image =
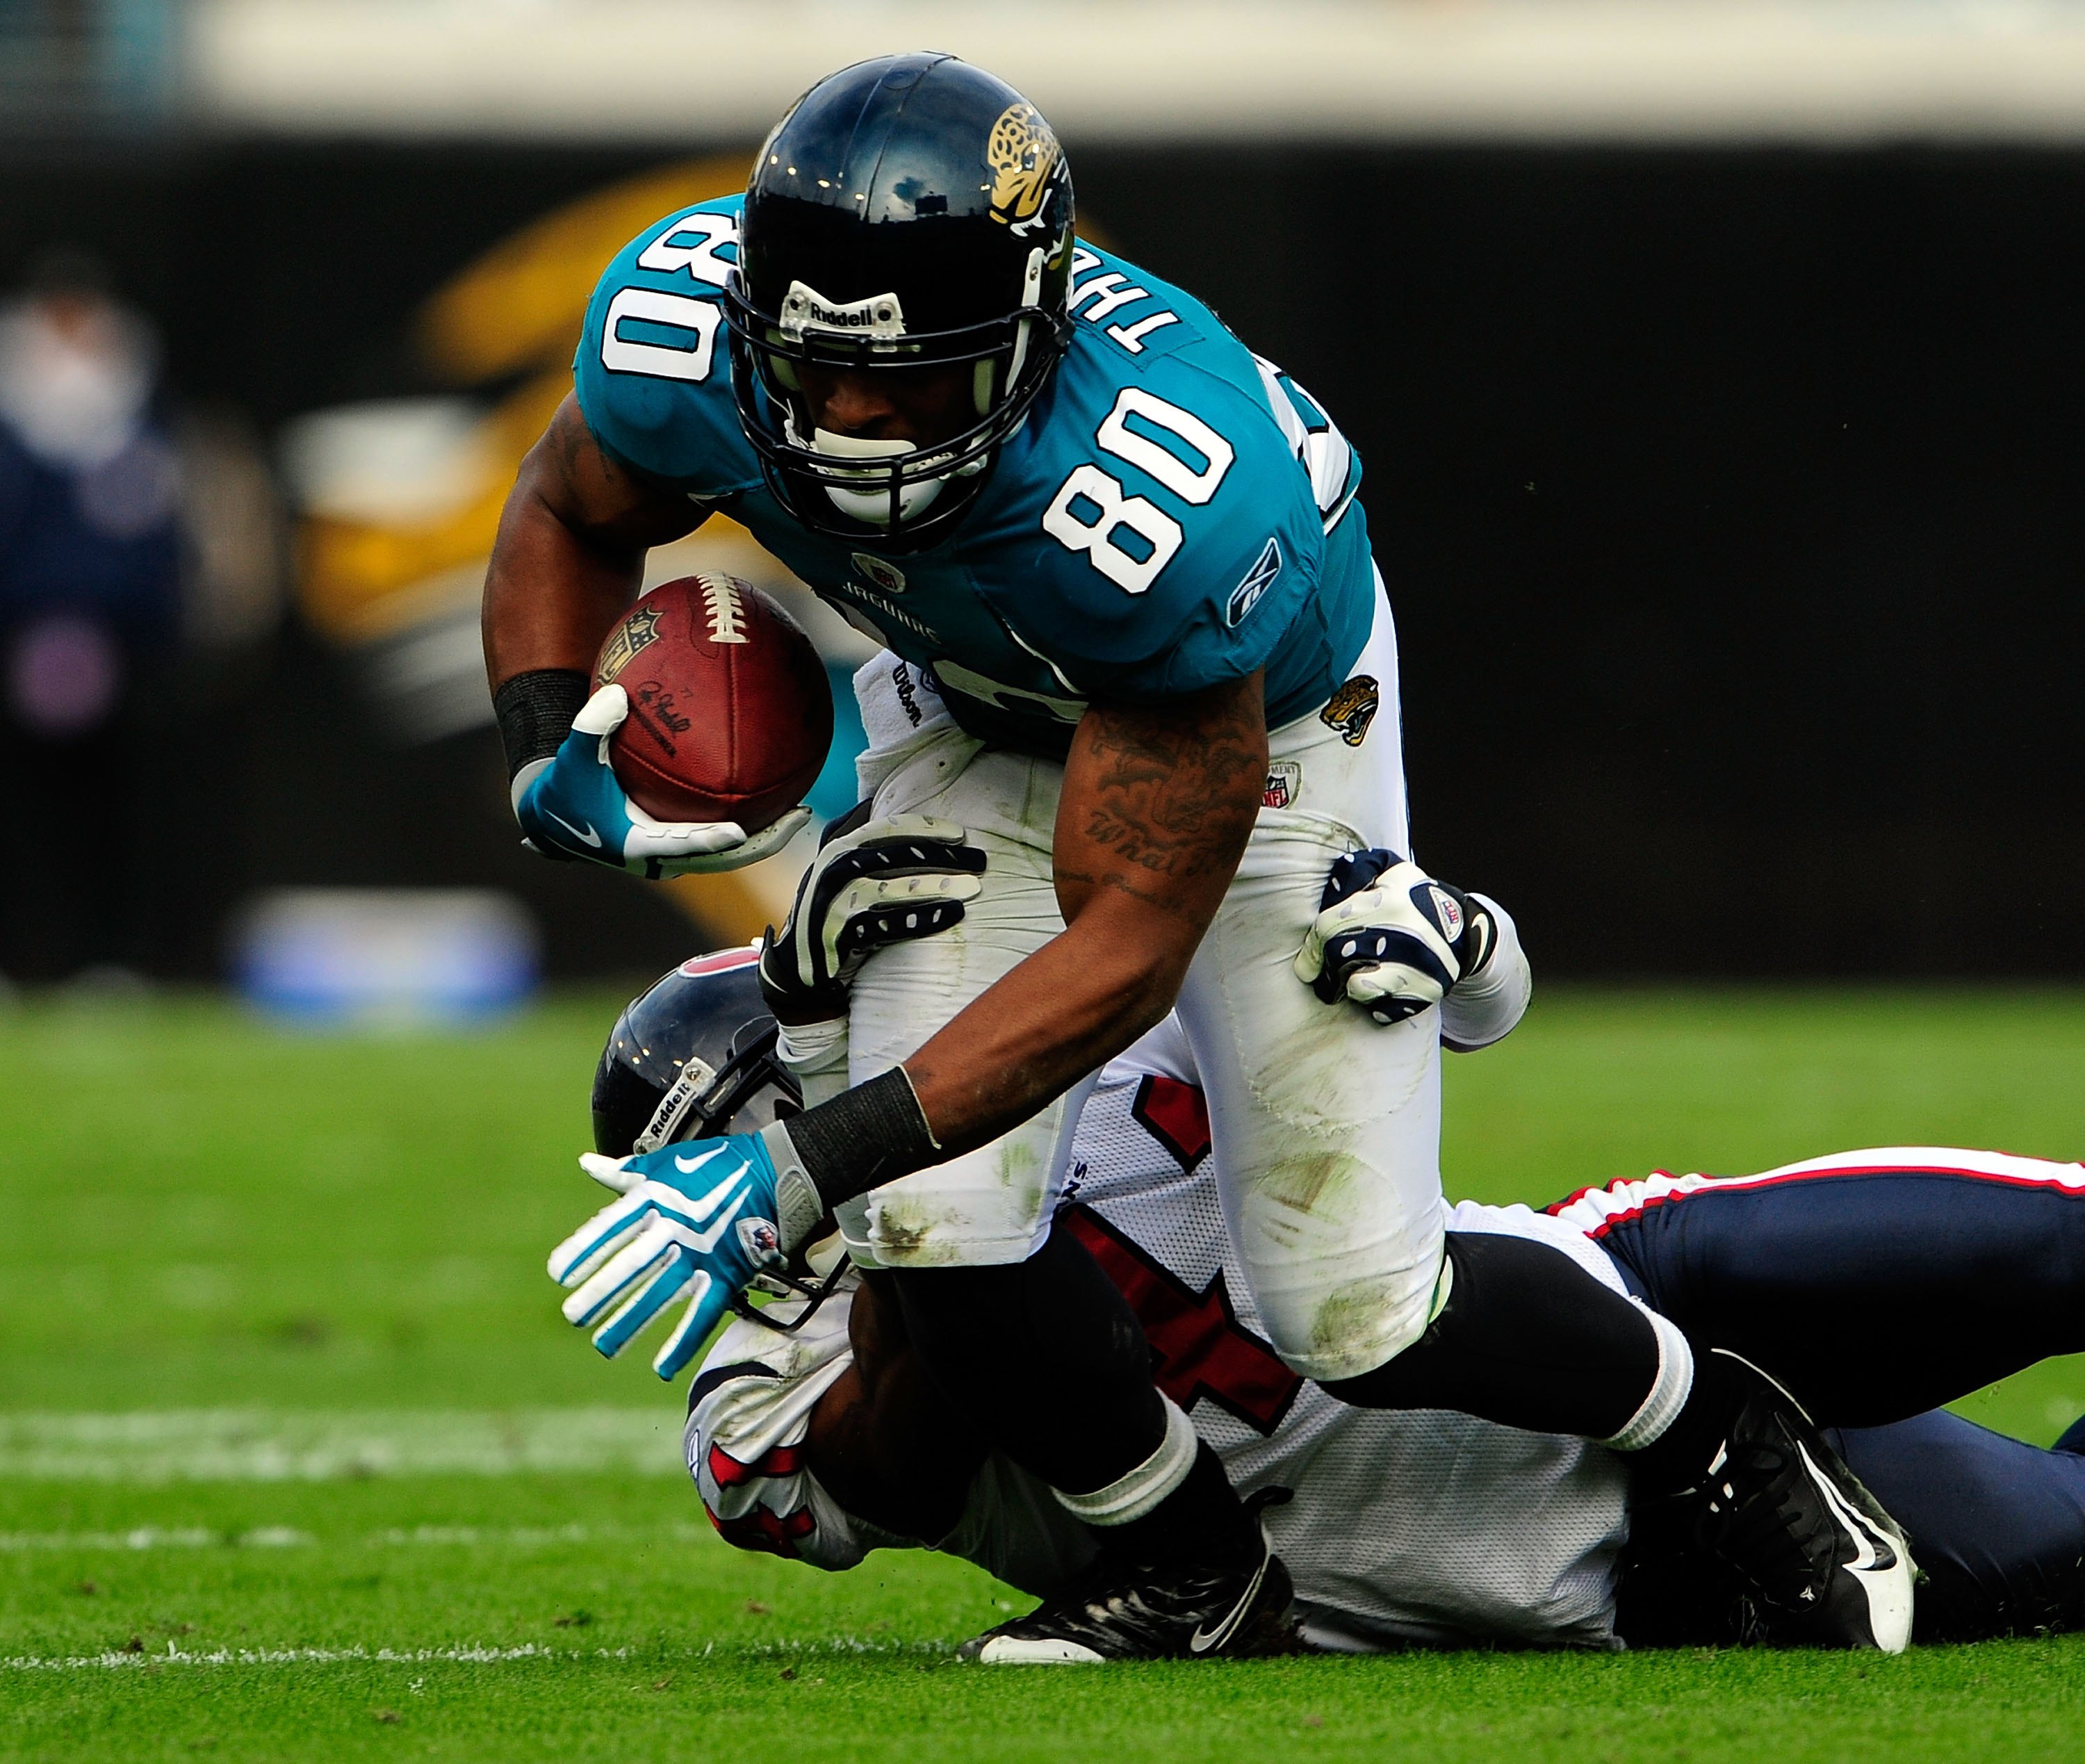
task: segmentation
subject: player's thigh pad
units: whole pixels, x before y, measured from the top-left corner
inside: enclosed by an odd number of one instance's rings
[[[850,1079],[859,1084],[906,1059],[994,983],[1062,931],[1050,850],[1062,769],[1049,762],[979,745],[957,733],[926,744],[883,779],[873,797],[876,814],[930,814],[961,823],[987,856],[980,891],[956,927],[931,937],[887,947],[869,958],[852,986],[850,1003]],[[859,1265],[904,1269],[1004,1264],[1025,1260],[1047,1236],[1068,1167],[1071,1137],[1088,1087],[1083,1084],[992,1144],[894,1183],[837,1210],[842,1235]]]
[[[1278,1353],[1295,1371],[1320,1380],[1351,1377],[1378,1367],[1415,1341],[1430,1320],[1444,1244],[1439,1173],[1438,1011],[1385,1027],[1350,1006],[1327,1006],[1294,976],[1290,963],[1314,916],[1333,861],[1352,849],[1379,844],[1405,849],[1406,810],[1398,724],[1395,646],[1386,610],[1354,678],[1370,682],[1272,737],[1269,793],[1238,874],[1195,959],[1178,1007],[1207,1092],[1225,1221],[1249,1274],[1260,1317]]]

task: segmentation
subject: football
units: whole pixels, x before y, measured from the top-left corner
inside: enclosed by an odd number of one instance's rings
[[[629,716],[610,738],[609,758],[618,780],[634,804],[658,819],[673,822],[736,821],[750,833],[769,825],[801,800],[825,763],[834,733],[834,709],[824,664],[805,632],[774,599],[741,579],[707,572],[665,583],[643,595],[605,640],[595,667],[593,686],[620,685],[629,695]]]

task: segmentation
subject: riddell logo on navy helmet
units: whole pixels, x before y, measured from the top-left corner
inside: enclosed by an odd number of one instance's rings
[[[894,292],[881,294],[854,302],[834,303],[800,280],[793,283],[781,304],[778,317],[783,332],[800,335],[808,329],[864,332],[877,336],[902,336],[905,329],[901,302]]]

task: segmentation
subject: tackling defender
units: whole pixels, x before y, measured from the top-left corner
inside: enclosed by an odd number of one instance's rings
[[[1661,1176],[1584,1191],[1548,1210],[1458,1205],[1452,1226],[1556,1244],[1610,1286],[1646,1297],[1696,1337],[1804,1378],[1799,1389],[1858,1474],[1907,1524],[1922,1571],[1915,1608],[1920,1640],[1961,1641],[2072,1627],[2085,1618],[2085,1421],[2046,1452],[1930,1408],[2042,1357],[2085,1346],[2085,1167],[1946,1147],[1840,1154],[1735,1181]],[[1796,1641],[1655,1498],[1631,1499],[1626,1459],[1583,1441],[1507,1429],[1454,1414],[1360,1411],[1335,1403],[1285,1367],[1265,1343],[1222,1229],[1205,1115],[1177,1025],[1166,1023],[1108,1067],[1081,1116],[1072,1183],[1056,1226],[1092,1251],[1138,1315],[1161,1384],[1253,1500],[1295,1578],[1306,1645],[1348,1651],[1412,1645],[1608,1647]],[[690,1388],[686,1457],[712,1524],[732,1544],[843,1571],[878,1547],[941,1549],[1045,1600],[1085,1594],[1095,1569],[1091,1538],[1034,1479],[994,1452],[924,1374],[882,1284],[846,1270],[820,1303],[792,1297],[728,1328]],[[745,950],[691,962],[631,1005],[612,1036],[595,1082],[597,1141],[603,1154],[788,1107],[796,1080],[777,1060]],[[1510,1025],[1497,1013],[1458,1025],[1476,1042]],[[611,1184],[622,1175],[605,1158],[590,1167]]]
[[[1098,1638],[1079,1609],[1046,1610],[991,1639],[987,1658],[1049,1657],[1071,1625],[1108,1653],[1180,1655],[1280,1645],[1287,1575],[1181,1410],[1153,1387],[1133,1316],[1086,1249],[1051,1229],[1072,1129],[1097,1069],[1176,1007],[1210,1096],[1226,1222],[1263,1325],[1284,1362],[1350,1404],[1462,1409],[1507,1424],[1605,1439],[1713,1511],[1767,1599],[1856,1642],[1877,1640],[1876,1581],[1842,1574],[1817,1585],[1793,1562],[1888,1557],[1884,1605],[1909,1586],[1890,1532],[1788,1404],[1736,1363],[1696,1358],[1682,1333],[1542,1243],[1443,1231],[1437,1165],[1437,1020],[1430,1009],[1385,1010],[1386,1025],[1315,1004],[1290,969],[1325,966],[1313,933],[1331,864],[1362,845],[1408,851],[1394,631],[1357,500],[1360,463],[1322,408],[1183,291],[1073,239],[1071,178],[1055,135],[1019,93],[948,57],[911,54],[849,68],[813,87],[763,144],[745,194],[667,216],[612,263],[590,307],[569,401],[527,462],[505,512],[486,592],[486,648],[520,820],[539,850],[661,872],[749,861],[792,830],[660,827],[633,811],[602,757],[626,705],[614,686],[586,699],[587,665],[640,580],[644,550],[727,508],[805,583],[874,631],[952,714],[936,723],[901,690],[908,721],[866,783],[876,817],[917,816],[965,830],[987,864],[955,930],[880,954],[849,1000],[848,1090],[766,1131],[651,1154],[631,1198],[572,1247],[571,1266],[609,1256],[575,1301],[611,1352],[677,1296],[691,1302],[658,1364],[670,1376],[754,1273],[834,1213],[856,1265],[885,1270],[915,1348],[993,1441],[1107,1543],[1115,1607],[1145,1617]],[[1481,960],[1484,924],[1403,865],[1361,882],[1354,922],[1401,915],[1432,951],[1434,997]],[[1808,1441],[1803,1499],[1750,1475],[1749,1433]],[[788,939],[762,959],[780,1015],[831,979]]]

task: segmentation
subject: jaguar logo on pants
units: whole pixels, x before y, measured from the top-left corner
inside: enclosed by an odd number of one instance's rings
[[[1341,685],[1319,712],[1320,719],[1329,727],[1337,730],[1348,746],[1361,746],[1381,702],[1378,682],[1373,676],[1356,675]]]

